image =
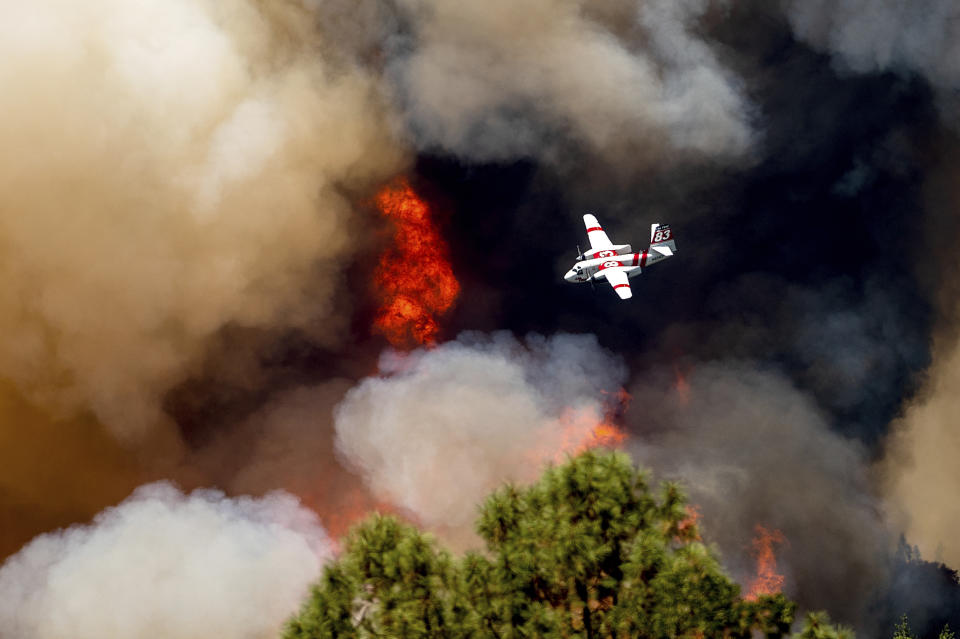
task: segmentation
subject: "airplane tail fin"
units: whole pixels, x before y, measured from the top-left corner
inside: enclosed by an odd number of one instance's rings
[[[657,223],[651,224],[651,243],[650,250],[655,251],[665,256],[671,256],[676,253],[675,235],[669,225],[664,225]]]

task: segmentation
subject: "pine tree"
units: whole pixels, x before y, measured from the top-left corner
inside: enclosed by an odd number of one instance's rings
[[[690,519],[681,487],[666,482],[655,490],[623,454],[586,452],[562,465],[548,468],[538,482],[528,487],[505,485],[483,503],[477,527],[487,549],[455,559],[438,547],[431,537],[389,517],[373,516],[350,532],[342,556],[328,566],[298,615],[288,623],[284,639],[322,639],[334,637],[441,637],[479,639],[516,639],[528,637],[600,639],[680,637],[705,638],[785,637],[792,623],[796,606],[781,594],[762,596],[755,601],[741,599],[739,586],[728,577]],[[832,627],[825,616],[811,616],[800,636],[804,639],[849,639],[853,634]]]

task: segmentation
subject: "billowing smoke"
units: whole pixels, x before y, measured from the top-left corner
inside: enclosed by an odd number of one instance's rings
[[[720,545],[725,564],[733,568],[745,584],[753,570],[747,541],[757,524],[783,531],[788,543],[776,550],[787,575],[786,591],[809,606],[838,610],[847,621],[860,618],[887,578],[890,541],[882,513],[881,501],[871,488],[868,459],[861,444],[831,432],[827,415],[783,375],[752,362],[732,361],[699,364],[678,380],[673,371],[659,371],[632,387],[633,405],[629,418],[640,436],[631,447],[638,459],[664,476],[680,479],[688,488],[692,501],[701,509],[705,537]]]
[[[919,73],[939,90],[945,117],[954,125],[960,125],[960,102],[956,96],[960,86],[960,7],[952,0],[937,0],[920,4],[902,0],[787,0],[786,5],[790,24],[799,37],[817,48],[834,54],[840,67],[851,72],[866,73],[889,71],[905,74]]]
[[[523,345],[505,332],[490,336],[467,334],[434,349],[406,354],[387,353],[381,360],[382,377],[367,378],[347,394],[335,413],[337,449],[358,468],[375,493],[412,512],[422,522],[459,542],[469,540],[479,503],[502,482],[535,479],[545,462],[559,460],[603,418],[602,391],[615,392],[626,376],[622,362],[600,347],[593,336],[558,335],[548,338],[530,336]]]
[[[401,0],[400,19],[410,26],[405,38],[397,38],[385,70],[394,85],[412,139],[420,150],[445,152],[473,160],[503,160],[526,156],[557,161],[564,152],[564,140],[616,164],[626,162],[633,166],[669,163],[688,156],[740,156],[750,149],[753,135],[748,105],[736,76],[721,64],[711,47],[695,33],[697,24],[712,4],[706,0],[676,2],[669,0],[588,2],[559,0],[469,2],[465,0]]]
[[[0,305],[0,373],[47,410],[66,415],[90,409],[117,434],[136,439],[160,422],[159,395],[183,376],[206,338],[226,324],[300,326],[325,317],[324,334],[335,335],[337,326],[331,304],[341,260],[350,254],[350,208],[343,194],[397,169],[399,156],[387,130],[372,79],[353,66],[321,54],[325,44],[312,32],[310,12],[293,1],[266,5],[248,0],[117,1],[87,5],[50,0],[5,8],[0,34],[0,83],[9,88],[0,99]]]
[[[956,385],[956,156],[944,153],[941,111],[948,121],[958,85],[956,8],[939,1],[916,7],[899,2],[670,0],[394,1],[112,0],[89,6],[44,0],[5,8],[0,39],[0,108],[0,515],[4,548],[92,514],[158,475],[258,496],[285,487],[341,529],[381,500],[465,547],[478,500],[503,480],[526,481],[605,415],[605,396],[631,377],[633,451],[642,462],[690,484],[706,533],[740,577],[750,573],[747,544],[756,523],[783,530],[787,593],[853,622],[864,622],[864,603],[888,581],[890,539],[903,527],[927,556],[959,561],[950,533],[958,524],[944,495],[959,489],[949,422]],[[0,571],[0,621],[27,637],[45,637],[69,623],[72,635],[137,636],[143,618],[177,636],[210,635],[210,625],[145,562],[90,559],[137,509],[156,508],[180,522],[205,509],[226,555],[311,544],[322,535],[276,523],[275,497],[247,501],[153,487],[85,527],[37,538]],[[355,208],[401,169],[432,203],[463,292],[440,334],[503,329],[530,339],[470,334],[431,350],[381,356],[379,376],[367,377],[383,344],[370,335],[364,249],[382,240]],[[673,222],[682,253],[639,280],[631,305],[567,285],[558,278],[582,237],[579,215],[597,212],[616,240],[642,245],[650,221]],[[235,634],[269,637],[320,560],[304,551],[287,587],[250,591],[243,605],[214,579],[252,588],[283,578],[255,560],[247,574],[225,559],[196,577],[210,610],[232,607],[246,617],[222,621]],[[133,596],[106,578],[152,580],[160,597],[143,596],[110,617],[70,617],[69,587],[85,602],[89,583],[59,577],[75,570],[91,574],[120,603]],[[168,551],[175,578],[211,564],[198,545]],[[888,440],[886,427],[919,385],[931,344],[935,345],[929,378]],[[867,469],[884,454],[885,503]],[[928,189],[930,167],[940,162],[942,185]],[[675,371],[690,373],[675,390]]]
[[[323,561],[331,556],[332,546],[315,515],[289,494],[275,493],[260,499],[230,499],[215,491],[199,491],[186,495],[166,482],[142,486],[126,501],[99,514],[92,524],[41,535],[0,567],[0,627],[6,639],[49,639],[68,636],[80,639],[194,639],[213,635],[262,639],[275,637],[283,621],[297,609],[309,583],[318,577]]]

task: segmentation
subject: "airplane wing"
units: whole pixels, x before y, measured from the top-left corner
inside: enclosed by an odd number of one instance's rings
[[[628,299],[632,297],[632,293],[629,282],[629,279],[625,269],[621,267],[611,267],[603,270],[602,272],[614,291],[622,299]]]
[[[613,245],[600,225],[596,217],[590,214],[583,215],[583,217],[591,247],[593,249],[607,249],[612,247]]]

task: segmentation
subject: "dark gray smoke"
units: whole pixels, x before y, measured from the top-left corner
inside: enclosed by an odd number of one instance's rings
[[[888,555],[892,540],[885,521],[882,502],[870,480],[869,465],[863,445],[831,431],[829,418],[811,397],[795,387],[783,374],[755,362],[733,360],[698,364],[682,373],[670,370],[650,371],[651,380],[642,380],[632,387],[634,407],[627,418],[638,438],[631,447],[636,457],[661,475],[681,480],[690,490],[691,501],[701,509],[704,538],[717,542],[726,563],[746,585],[755,571],[747,545],[756,525],[782,531],[787,543],[776,548],[779,569],[786,575],[785,590],[807,606],[834,610],[847,622],[859,620],[862,629],[883,630],[862,624],[871,603],[889,576]]]
[[[789,0],[785,3],[790,23],[798,37],[820,50],[826,51],[835,56],[837,67],[845,73],[871,73],[889,71],[905,74],[921,74],[937,91],[944,118],[955,127],[960,125],[960,104],[957,93],[960,89],[960,6],[950,0],[917,3],[901,0]]]

